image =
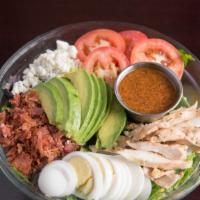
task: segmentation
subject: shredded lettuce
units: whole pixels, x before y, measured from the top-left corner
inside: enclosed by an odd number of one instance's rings
[[[186,108],[190,106],[189,102],[188,101],[187,97],[183,96],[181,99],[181,100],[178,105],[177,108],[182,107],[186,107]]]
[[[11,104],[8,102],[4,104],[0,107],[0,112],[2,112],[10,109],[11,108]]]
[[[179,49],[180,54],[183,61],[184,63],[185,68],[189,62],[190,61],[195,61],[195,59],[192,55],[187,53],[185,50],[181,49]]]
[[[67,199],[64,200],[79,200],[76,196],[72,195],[71,195],[65,198]]]
[[[184,175],[183,176],[183,177],[176,182],[173,186],[167,189],[161,187],[154,183],[152,183],[152,190],[151,194],[149,198],[149,200],[160,200],[166,197],[168,193],[173,191],[176,190],[176,189],[187,181],[196,168],[195,158],[196,158],[198,154],[194,152],[193,152],[187,157],[187,161],[193,161],[193,166],[190,168],[183,170]]]

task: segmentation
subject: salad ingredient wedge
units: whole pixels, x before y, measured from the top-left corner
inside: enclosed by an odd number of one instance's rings
[[[99,102],[100,104],[99,109],[96,109],[96,120],[94,115],[93,117],[93,121],[90,122],[90,123],[92,122],[91,127],[92,127],[87,134],[87,135],[84,140],[87,141],[92,137],[101,126],[105,117],[107,109],[110,109],[108,108],[107,108],[108,100],[109,96],[108,98],[107,88],[108,89],[104,80],[100,79],[98,79],[98,81],[100,88],[100,94],[99,98],[100,98]],[[83,136],[84,138],[84,133]]]
[[[110,112],[105,120],[102,125],[98,132],[97,137],[98,137],[97,142],[97,146],[103,148],[107,148],[112,147],[113,143],[116,141],[124,127],[126,123],[126,115],[124,110],[118,102],[114,96]]]
[[[71,154],[69,154],[62,159],[65,161],[67,161],[73,165],[71,166],[75,166],[73,164],[78,165],[82,164],[81,163],[73,162],[75,163],[70,162],[70,160],[76,159],[76,157],[80,157],[86,160],[88,160],[87,161],[91,167],[93,176],[92,178],[93,180],[93,184],[91,189],[89,193],[90,194],[85,194],[81,191],[78,189],[77,188],[76,195],[81,198],[85,198],[85,196],[89,199],[98,199],[102,196],[101,195],[103,188],[103,180],[102,171],[97,161],[90,155],[86,153],[80,152],[75,152]],[[79,172],[80,171],[76,171],[77,175]],[[78,177],[79,179],[79,176]],[[84,191],[84,188],[83,189]]]
[[[92,116],[89,123],[87,124],[87,128],[81,133],[79,134],[78,139],[77,137],[78,142],[83,144],[85,143],[85,139],[88,138],[88,140],[92,137],[94,133],[92,132],[91,131],[95,123],[97,123],[97,118],[98,118],[100,113],[102,112],[101,108],[103,103],[106,104],[107,102],[107,98],[106,100],[105,98],[106,102],[103,102],[103,97],[101,91],[101,84],[96,76],[92,75],[91,76],[95,86],[95,99],[94,101],[95,105],[95,109],[93,111]]]
[[[126,48],[125,53],[128,58],[130,58],[131,52],[135,45],[142,41],[147,39],[148,38],[145,33],[139,31],[133,30],[126,30],[119,33],[121,34],[121,35],[125,41],[126,45]]]
[[[99,164],[101,169],[102,169],[103,181],[103,185],[104,189],[102,190],[102,194],[100,195],[102,195],[101,199],[105,198],[104,197],[110,189],[112,186],[113,181],[114,177],[114,173],[112,165],[108,158],[105,157],[101,155],[98,155],[94,153],[90,153],[93,158],[96,159]]]
[[[59,91],[54,85],[49,82],[48,82],[46,83],[45,84],[45,85],[53,95],[53,96],[55,100],[55,104],[53,106],[57,107],[56,108],[56,110],[54,114],[54,120],[55,120],[54,124],[57,125],[61,125],[64,117],[64,113],[63,111],[64,107],[64,103],[61,95],[59,92]],[[43,105],[45,103],[44,101]]]
[[[53,161],[52,163],[45,166],[40,174],[38,181],[38,185],[41,191],[45,193],[46,196],[53,197],[64,197],[73,193],[74,193],[76,185],[77,185],[77,177],[75,173],[75,171],[71,165],[61,160],[56,160],[58,161]]]
[[[53,94],[49,89],[49,88],[45,87],[47,86],[43,84],[39,84],[38,86],[33,89],[36,90],[37,93],[41,102],[43,108],[47,116],[50,123],[51,124],[55,124],[55,119],[56,107],[53,105],[56,105],[56,100]]]
[[[75,45],[78,50],[78,57],[81,61],[85,61],[85,60],[90,53],[91,52],[95,49],[102,46],[110,46],[118,49],[119,51],[124,52],[125,50],[125,43],[121,35],[118,33],[112,30],[108,29],[97,29],[86,33],[79,38],[75,43]]]
[[[121,71],[128,66],[129,62],[126,56],[121,52],[117,49],[112,47],[99,47],[90,53],[87,58],[83,64],[84,68],[85,68],[91,73],[93,73],[97,75],[98,77],[103,78],[109,82],[109,83],[113,83],[113,82]]]
[[[65,78],[59,77],[58,77],[51,79],[49,82],[53,84],[59,91],[60,95],[61,95],[64,102],[64,110],[63,108],[64,117],[62,122],[60,126],[59,127],[63,130],[64,130],[70,134],[71,133],[78,131],[81,121],[81,110],[80,99],[79,99],[77,91],[69,81]]]
[[[137,198],[137,200],[148,200],[152,190],[152,186],[151,181],[147,178],[145,178],[144,185],[144,186],[141,193],[140,194]]]
[[[162,64],[169,68],[176,73],[177,76],[181,79],[184,69],[184,63],[179,52],[173,45],[168,42],[164,40],[155,38],[151,38],[143,41],[136,45],[133,49],[131,53],[131,57],[130,59],[131,63],[144,62],[157,62]]]

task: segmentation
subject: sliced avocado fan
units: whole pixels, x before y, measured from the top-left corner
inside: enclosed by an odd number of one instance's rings
[[[64,105],[63,110],[64,115],[62,123],[58,126],[60,129],[66,131],[67,135],[70,136],[75,132],[79,130],[81,121],[81,106],[77,91],[70,82],[70,81],[65,78],[59,77],[57,77],[50,80],[49,83],[53,84],[58,90],[59,92]]]
[[[114,97],[112,102],[111,109],[107,117],[103,123],[97,134],[97,142],[96,144],[97,148],[108,148],[112,147],[114,143],[115,143],[123,129],[124,129],[126,122],[126,114],[123,108],[119,103],[116,98],[117,97]]]
[[[45,83],[40,84],[36,87],[33,89],[37,92],[43,108],[48,118],[50,124],[52,124],[58,127],[59,129],[64,131],[67,135],[69,138],[75,131],[79,130],[81,121],[81,107],[80,102],[77,91],[76,90],[73,86],[66,78],[57,77],[52,79]]]

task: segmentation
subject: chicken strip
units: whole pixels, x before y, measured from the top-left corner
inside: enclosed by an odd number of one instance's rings
[[[181,123],[194,119],[200,116],[200,110],[197,110],[197,104],[194,104],[194,105],[188,108],[180,108],[163,117],[159,120],[156,121],[149,124],[142,124],[135,129],[130,132],[126,132],[125,134],[129,137],[131,137],[133,141],[138,141],[146,137],[151,134],[160,129],[166,129]]]
[[[169,129],[162,129],[155,132],[153,136],[149,138],[149,141],[154,142],[177,142],[182,144],[186,144],[190,146],[195,146],[199,148],[200,148],[200,127],[186,128],[173,127]]]
[[[165,171],[155,168],[153,169],[152,170],[149,175],[153,181],[154,180],[160,178],[164,176],[168,176],[175,173],[175,170],[171,170]]]
[[[183,175],[181,174],[176,174],[174,171],[174,173],[167,175],[165,175],[159,178],[154,180],[155,183],[163,188],[166,188],[167,189],[174,185],[180,178],[182,178]]]
[[[135,150],[125,149],[123,150],[122,150],[115,152],[119,154],[123,157],[132,162],[134,162],[142,166],[146,167],[164,169],[162,170],[180,169],[184,169],[189,168],[192,166],[192,162],[190,161],[172,160],[167,159],[162,156],[155,153],[138,150]]]
[[[133,143],[129,141],[127,141],[128,146],[134,149],[139,150],[151,152],[157,153],[165,157],[166,158],[173,160],[185,160],[187,156],[187,152],[188,148],[186,145],[166,145],[157,143],[145,142],[139,142]]]

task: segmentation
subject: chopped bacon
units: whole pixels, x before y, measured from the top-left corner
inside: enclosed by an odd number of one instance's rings
[[[0,143],[5,149],[7,158],[11,165],[30,178],[49,162],[58,158],[78,149],[80,149],[78,145],[74,143],[55,127],[49,124],[46,114],[42,108],[36,93],[32,91],[26,93],[14,96],[14,98],[10,101],[14,107],[10,109],[1,113],[0,114]]]
[[[0,134],[2,134],[4,138],[7,138],[11,136],[12,135],[12,131],[10,125],[9,125],[2,123],[0,125]]]
[[[21,153],[15,158],[13,159],[15,160],[11,161],[11,165],[15,166],[14,167],[25,175],[29,175],[30,172],[32,167],[32,163],[33,159],[31,157],[28,153],[23,152]]]
[[[0,112],[0,123],[5,123],[6,119],[6,112],[4,111],[2,112]]]
[[[69,140],[67,140],[65,144],[65,145],[64,149],[65,153],[69,153],[76,150],[78,147],[78,145],[74,143],[73,143]]]
[[[15,97],[11,99],[10,102],[11,104],[17,107],[21,104],[20,103],[21,98],[19,94],[18,94],[14,96]]]

